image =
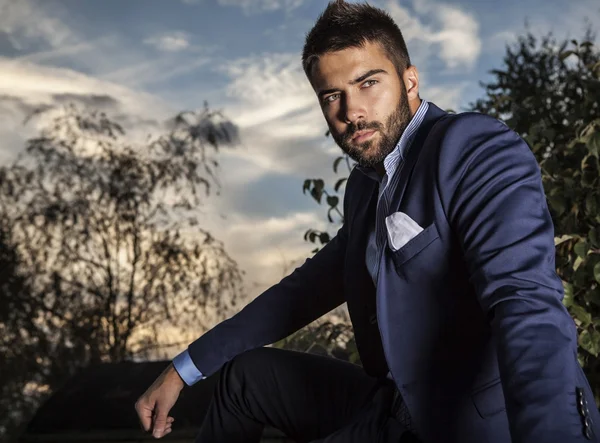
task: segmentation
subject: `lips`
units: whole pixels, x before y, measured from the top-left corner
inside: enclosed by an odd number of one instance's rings
[[[359,142],[359,143],[366,140],[372,136],[376,131],[377,130],[363,130],[355,133],[351,140],[354,142]]]

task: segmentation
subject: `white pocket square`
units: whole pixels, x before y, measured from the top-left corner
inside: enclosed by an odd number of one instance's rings
[[[424,229],[420,226],[406,214],[402,212],[397,212],[385,218],[385,220],[389,243],[394,252],[398,250]]]

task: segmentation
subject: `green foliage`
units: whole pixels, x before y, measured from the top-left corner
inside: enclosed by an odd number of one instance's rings
[[[334,323],[330,321],[320,319],[286,338],[274,344],[273,347],[282,348],[328,356],[344,360],[359,365],[361,364],[360,359],[354,338],[352,328],[348,323],[342,322]]]
[[[325,188],[325,183],[323,179],[306,179],[303,184],[303,192],[305,195],[308,190],[310,196],[320,205],[323,201],[322,197],[325,196],[325,202],[328,206],[327,213],[328,222],[332,225],[340,225],[343,221],[343,215],[341,202],[343,201],[343,189],[348,177],[344,176],[337,179],[331,192]],[[312,229],[308,229],[303,236],[305,240],[318,246],[311,252],[316,253],[321,247],[329,242],[332,236],[329,232]],[[333,163],[333,173],[340,174],[339,167],[342,162],[346,167],[345,172],[349,173],[355,165],[346,154],[336,158]]]
[[[574,40],[559,44],[550,35],[540,40],[529,35],[520,39],[516,47],[507,49],[503,70],[493,70],[495,81],[486,85],[486,97],[477,101],[473,106],[474,110],[502,119],[526,140],[540,164],[544,188],[555,227],[556,260],[557,272],[563,281],[565,292],[564,303],[574,319],[578,329],[579,358],[589,378],[598,401],[600,397],[600,138],[600,53],[591,41],[578,42]]]

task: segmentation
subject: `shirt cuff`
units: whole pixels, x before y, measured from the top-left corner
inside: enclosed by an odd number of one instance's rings
[[[185,383],[189,386],[193,385],[200,380],[206,378],[197,368],[193,362],[191,358],[187,349],[173,359],[173,364],[178,373]]]

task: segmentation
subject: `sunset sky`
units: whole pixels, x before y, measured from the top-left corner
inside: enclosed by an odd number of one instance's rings
[[[250,297],[279,279],[288,260],[297,262],[310,255],[311,245],[301,239],[306,228],[326,226],[325,210],[302,193],[302,181],[308,177],[332,177],[331,163],[339,149],[325,135],[326,125],[313,92],[302,71],[299,59],[304,37],[327,2],[317,0],[0,0],[0,162],[8,162],[22,147],[32,128],[22,127],[23,114],[32,106],[60,102],[67,98],[99,107],[114,115],[159,122],[181,110],[201,108],[205,99],[212,108],[221,109],[240,129],[242,145],[221,156],[222,195],[210,199],[201,223],[225,243],[226,248],[247,273]],[[587,23],[600,30],[600,2],[596,0],[505,0],[501,2],[474,0],[379,0],[370,2],[389,11],[402,29],[413,61],[421,75],[421,97],[442,107],[460,111],[483,94],[478,81],[486,79],[489,69],[500,67],[505,45],[524,32],[526,19],[531,30],[538,36],[552,30],[556,36],[580,39]]]

